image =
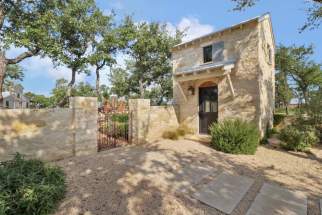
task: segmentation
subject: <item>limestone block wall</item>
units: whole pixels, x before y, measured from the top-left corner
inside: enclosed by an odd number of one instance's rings
[[[176,111],[174,106],[150,106],[150,99],[130,99],[129,104],[129,111],[131,112],[132,116],[129,123],[130,125],[130,132],[132,135],[132,143],[137,144],[141,143],[152,142],[161,138],[164,131],[175,130],[179,125]]]
[[[192,47],[188,47],[180,50],[174,51],[173,56],[173,63],[174,65],[173,72],[179,71],[181,67],[185,67],[194,66],[202,64],[202,47],[207,44],[211,44],[218,41],[225,41],[225,47],[224,55],[229,59],[233,58],[236,60],[235,67],[232,72],[231,79],[236,95],[232,97],[226,77],[222,77],[209,79],[201,79],[194,81],[179,83],[174,82],[174,101],[179,107],[180,111],[179,122],[187,124],[194,130],[196,134],[199,133],[198,98],[199,94],[198,89],[204,83],[211,82],[218,86],[218,121],[225,119],[238,117],[256,123],[259,127],[260,112],[259,103],[260,105],[259,84],[259,62],[258,57],[259,31],[257,23],[249,23],[241,29],[236,29],[216,36],[205,41],[200,42],[196,41]],[[195,95],[189,95],[188,90],[189,86],[195,87]],[[178,84],[180,84],[187,98],[186,102],[179,88]],[[193,52],[193,54],[187,54],[187,52]]]
[[[9,159],[17,152],[25,155],[29,158],[37,158],[48,161],[61,159],[72,156],[76,156],[97,152],[96,132],[97,126],[97,103],[96,98],[86,98],[76,97],[71,99],[70,108],[58,109],[8,109],[0,110],[0,161]]]
[[[259,28],[259,47],[258,45],[259,53],[259,85],[261,101],[260,106],[261,117],[260,120],[260,125],[262,128],[262,130],[265,130],[267,126],[272,127],[273,125],[273,116],[275,100],[275,47],[274,40],[271,27],[268,19],[265,19],[260,23]]]

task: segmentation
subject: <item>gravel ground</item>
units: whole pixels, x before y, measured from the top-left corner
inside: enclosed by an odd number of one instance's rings
[[[172,141],[164,140],[152,144],[119,148],[99,153],[95,155],[66,159],[55,163],[64,168],[67,176],[68,190],[66,197],[55,215],[78,215],[125,214],[134,215],[145,214],[149,215],[154,214],[222,214],[221,212],[205,205],[189,197],[199,187],[211,180],[223,171],[244,175],[254,178],[255,182],[243,199],[231,214],[245,214],[261,187],[264,181],[269,183],[278,184],[288,188],[305,192],[309,198],[308,215],[319,214],[319,207],[317,199],[322,197],[322,149],[313,149],[311,154],[299,153],[291,153],[262,146],[258,148],[256,155],[252,156],[238,155],[230,155],[218,152],[206,146],[196,142],[185,140]],[[199,182],[198,177],[204,178]],[[197,173],[196,169],[203,169]],[[204,169],[208,170],[206,175]]]

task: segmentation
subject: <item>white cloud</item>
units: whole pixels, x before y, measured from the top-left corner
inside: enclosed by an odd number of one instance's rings
[[[185,37],[184,35],[183,42],[184,42],[197,38],[206,34],[208,34],[214,31],[214,27],[212,25],[206,24],[201,24],[199,20],[197,18],[191,17],[183,17],[177,25],[170,23],[167,24],[169,32],[171,33],[175,33],[176,28],[177,29],[185,32]]]

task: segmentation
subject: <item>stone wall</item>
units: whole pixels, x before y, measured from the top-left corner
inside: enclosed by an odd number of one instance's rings
[[[238,117],[255,123],[263,136],[267,124],[272,124],[272,115],[274,107],[274,41],[272,32],[270,26],[270,18],[266,16],[259,20],[254,20],[236,28],[194,41],[185,46],[183,45],[179,48],[174,49],[172,55],[174,73],[179,72],[183,69],[199,66],[203,64],[203,47],[220,41],[224,41],[224,54],[225,60],[235,59],[235,66],[230,76],[234,88],[235,96],[232,96],[228,82],[227,77],[225,76],[181,82],[174,80],[173,85],[173,94],[175,103],[179,108],[179,123],[186,123],[197,135],[199,132],[198,100],[199,96],[199,87],[209,82],[218,86],[218,120],[221,121],[225,119]],[[261,47],[267,47],[267,43],[271,48],[271,57],[272,63],[267,64],[268,52]],[[191,85],[195,90],[195,95],[189,95],[188,89]],[[219,73],[221,68],[210,72]],[[261,38],[266,37],[265,41]]]
[[[86,98],[76,97],[71,99],[70,108],[58,109],[15,109],[9,110],[5,109],[0,111],[0,160],[5,160],[9,159],[17,152],[25,155],[29,158],[37,158],[48,161],[53,160],[57,160],[72,156],[76,156],[93,153],[97,151],[96,133],[97,125],[97,98]]]
[[[224,52],[228,59],[233,57],[236,58],[236,63],[231,75],[231,79],[235,92],[235,97],[233,97],[229,88],[228,82],[225,76],[215,78],[184,82],[180,83],[183,90],[187,98],[186,102],[179,89],[178,83],[174,83],[174,97],[175,103],[180,107],[180,123],[186,123],[197,135],[199,132],[199,122],[198,109],[199,87],[205,83],[210,82],[218,86],[218,120],[220,121],[229,118],[239,117],[253,122],[258,125],[259,117],[259,101],[258,68],[258,41],[259,43],[257,23],[251,23],[240,29],[235,29],[230,32],[223,33],[215,37],[199,43],[195,43],[192,48],[187,48],[192,52],[196,53],[194,58],[188,57],[186,48],[173,53],[174,68],[174,72],[180,68],[187,65],[192,66],[200,65],[203,57],[201,48],[207,44],[211,44],[220,41],[225,41],[225,50]],[[188,86],[193,86],[195,89],[195,95],[189,95],[188,90]]]
[[[130,126],[130,131],[132,138],[132,143],[136,144],[156,141],[161,138],[164,131],[173,130],[179,127],[176,110],[174,106],[150,106],[150,99],[130,99],[129,104],[129,110],[132,115],[129,122]]]

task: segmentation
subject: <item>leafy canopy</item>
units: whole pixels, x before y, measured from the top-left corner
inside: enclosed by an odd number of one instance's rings
[[[308,6],[307,11],[306,9],[307,15],[307,20],[305,24],[300,28],[300,32],[301,31],[308,29],[312,29],[319,28],[322,22],[322,0],[309,0],[305,2]],[[242,10],[255,5],[260,0],[230,0],[236,3],[234,10]]]

